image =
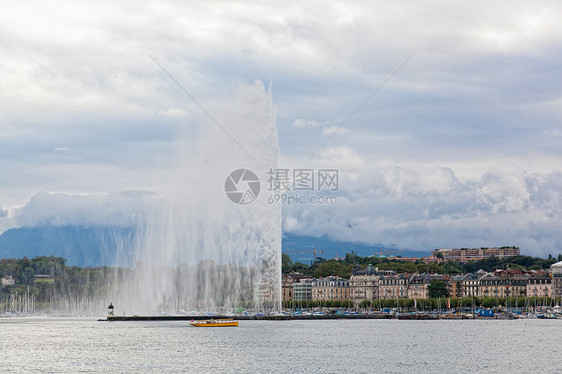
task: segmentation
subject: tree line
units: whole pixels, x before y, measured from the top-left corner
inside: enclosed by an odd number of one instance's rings
[[[288,254],[282,253],[282,271],[284,275],[293,272],[298,272],[318,278],[329,276],[338,276],[349,279],[353,270],[357,265],[364,269],[369,263],[381,270],[389,270],[398,273],[436,273],[446,275],[457,275],[476,272],[481,269],[488,272],[508,268],[518,270],[545,270],[558,261],[550,254],[548,259],[521,255],[499,259],[494,256],[477,261],[464,263],[460,262],[425,263],[420,261],[414,262],[401,260],[400,257],[391,258],[371,257],[359,257],[356,252],[347,253],[343,260],[327,259],[319,257],[310,265],[300,262],[293,262]],[[557,257],[562,261],[562,254]]]
[[[46,303],[55,295],[70,295],[92,296],[104,288],[115,276],[116,272],[126,272],[127,269],[108,267],[104,266],[93,268],[88,267],[68,266],[65,258],[52,256],[41,256],[30,259],[26,257],[19,259],[0,259],[0,278],[10,275],[15,282],[14,286],[5,286],[0,288],[0,297],[4,294],[23,294],[27,292],[36,298],[38,304]]]
[[[452,309],[495,308],[505,308],[526,309],[543,306],[560,305],[561,300],[560,296],[551,298],[547,297],[511,297],[507,298],[483,297],[443,298],[432,298],[418,299],[408,298],[364,300],[359,303],[358,308],[363,310],[368,309],[380,310],[385,309],[396,309],[404,311],[412,311],[416,310],[423,311],[443,310],[448,309],[448,304]],[[320,308],[342,308],[349,309],[353,308],[353,301],[349,300],[314,300],[292,301],[283,301],[283,308],[301,309]]]

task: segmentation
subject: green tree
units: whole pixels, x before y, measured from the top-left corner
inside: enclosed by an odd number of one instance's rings
[[[282,253],[282,273],[285,274],[289,273],[292,270],[293,262],[288,254],[284,253]]]
[[[308,274],[310,273],[310,269],[309,266],[301,262],[295,262],[292,267],[292,271],[299,272],[304,274]]]
[[[444,281],[440,280],[432,280],[430,284],[427,286],[428,290],[429,298],[445,298],[449,296],[449,292],[448,292],[446,283]]]
[[[347,266],[339,262],[330,260],[331,261],[325,261],[318,264],[312,273],[315,278],[330,276],[335,276],[335,275],[339,276],[343,278],[349,278],[351,274],[351,269],[353,265],[349,265]]]
[[[351,253],[346,253],[345,260],[343,261],[347,264],[354,264],[358,263],[359,257],[357,253],[357,251],[353,251],[352,249]]]
[[[445,262],[444,264],[443,262],[442,268],[446,271],[443,273],[448,274],[461,274],[463,273],[462,266],[458,266],[460,265],[457,263],[449,262]]]
[[[371,300],[370,300],[364,299],[366,300],[362,300],[359,306],[361,307],[359,308],[368,308],[372,306],[373,305]]]
[[[495,305],[496,307],[496,302],[495,298],[491,298],[487,297],[485,298],[483,298],[481,302],[481,306],[484,308],[493,308]]]

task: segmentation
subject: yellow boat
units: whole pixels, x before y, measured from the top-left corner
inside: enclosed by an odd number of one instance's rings
[[[190,325],[197,327],[237,327],[239,322],[237,321],[225,319],[218,319],[216,320],[207,320],[191,321]]]

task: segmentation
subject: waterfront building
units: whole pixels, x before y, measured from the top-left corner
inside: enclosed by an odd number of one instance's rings
[[[293,283],[293,291],[292,293],[293,297],[292,301],[305,301],[312,300],[312,287],[313,279],[301,279],[299,282]]]
[[[451,277],[449,281],[450,293],[451,297],[458,298],[462,298],[464,294],[463,289],[463,281],[465,281],[470,275],[468,274],[464,274],[466,275],[455,276]]]
[[[311,279],[311,276],[296,272],[291,272],[291,273],[283,275],[282,282],[282,301],[293,301],[293,291],[294,289],[293,284],[297,283],[303,279]]]
[[[451,277],[435,274],[397,274],[392,271],[381,271],[369,264],[364,270],[358,266],[352,270],[352,274],[349,280],[334,276],[317,279],[300,279],[299,283],[288,277],[283,278],[283,300],[303,301],[308,300],[320,301],[325,300],[352,300],[356,307],[364,300],[410,298],[417,299],[424,299],[429,298],[428,286],[435,280],[441,280],[445,282],[450,296],[455,298],[468,297],[481,297],[501,299],[511,297],[545,297],[562,296],[562,261],[551,266],[552,276],[548,271],[520,270],[507,268],[489,272],[480,270],[474,274],[467,274]],[[292,284],[292,297],[289,289]]]
[[[551,265],[552,277],[552,288],[553,296],[562,296],[562,261],[561,261]]]
[[[446,283],[449,294],[451,296],[451,287],[448,281],[448,277],[437,275],[424,274],[418,275],[417,274],[411,276],[408,280],[407,297],[409,298],[418,299],[429,298],[429,294],[428,287],[433,280],[440,280]]]
[[[531,277],[527,275],[515,275],[507,277],[507,283],[508,287],[504,289],[507,297],[526,297],[527,293],[527,284]]]
[[[479,278],[487,273],[483,270],[479,270],[476,274],[470,274],[465,277],[461,282],[462,291],[463,293],[463,297],[480,297],[480,285]]]
[[[494,297],[498,298],[513,297],[525,297],[527,288],[527,282],[529,278],[528,276],[500,276],[488,273],[478,279],[479,283],[479,296],[484,297]]]
[[[273,285],[271,282],[263,281],[259,283],[258,295],[258,299],[260,303],[265,304],[270,304],[274,302],[273,291]]]
[[[408,281],[407,297],[416,299],[427,298],[427,285],[429,285],[431,280],[430,281],[429,275],[412,275]]]
[[[531,276],[528,280],[526,286],[526,297],[549,297],[553,294],[552,289],[552,278],[549,276],[543,275],[541,276]]]
[[[492,274],[488,273],[479,279],[480,292],[480,296],[485,297],[497,297],[504,296],[499,294],[503,289],[501,278]]]
[[[511,247],[503,246],[505,247],[483,248],[471,248],[449,249],[437,249],[432,252],[432,257],[438,258],[442,258],[443,261],[458,261],[462,262],[475,261],[494,256],[500,259],[507,257],[516,256],[520,255],[520,249],[517,247]]]
[[[312,301],[329,300],[350,300],[350,293],[349,280],[335,276],[328,276],[330,277],[321,278],[313,281],[312,286]]]
[[[387,275],[379,277],[379,298],[384,299],[388,299],[407,298],[408,280],[404,274],[395,274],[393,275]]]
[[[361,268],[353,270],[349,281],[350,289],[350,296],[353,301],[355,306],[359,305],[364,300],[373,300],[379,298],[379,280],[380,276],[376,268],[369,264],[363,271]]]
[[[303,279],[312,279],[312,276],[298,272],[293,271],[288,274],[284,275],[284,277],[292,278],[295,281],[293,282],[298,282],[302,280]]]
[[[293,284],[294,282],[293,278],[288,277],[284,275],[283,274],[282,283],[282,301],[292,301],[293,299]]]

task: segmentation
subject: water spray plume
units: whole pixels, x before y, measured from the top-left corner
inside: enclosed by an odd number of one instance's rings
[[[279,150],[272,98],[260,81],[250,85],[239,85],[232,97],[224,101],[209,104],[208,111],[213,113],[213,119],[203,118],[197,132],[201,135],[197,139],[182,137],[176,163],[167,175],[170,179],[163,182],[163,191],[158,191],[160,202],[138,227],[133,269],[116,277],[107,297],[111,299],[116,309],[138,314],[152,313],[157,314],[174,312],[178,310],[226,312],[241,308],[259,309],[280,307],[281,206],[268,204],[266,196],[255,196],[245,204],[236,204],[225,194],[225,181],[231,172],[240,169],[251,170],[263,185],[267,178],[267,170],[276,167]],[[240,190],[244,191],[244,180],[240,180]],[[214,121],[221,123],[221,127],[215,126]],[[232,135],[239,141],[233,142]]]

